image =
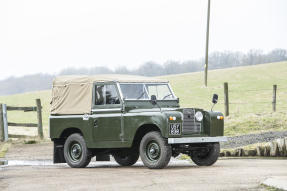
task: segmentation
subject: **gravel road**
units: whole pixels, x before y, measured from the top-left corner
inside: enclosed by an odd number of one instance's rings
[[[234,148],[247,145],[264,142],[268,142],[273,140],[279,138],[287,137],[287,131],[278,131],[274,132],[268,132],[256,134],[249,134],[240,136],[228,137],[228,142],[224,143],[221,143],[221,148]]]
[[[120,167],[114,161],[108,162],[92,162],[87,168],[81,169],[73,169],[64,164],[56,165],[52,164],[52,143],[44,143],[46,144],[24,145],[13,145],[5,157],[9,160],[10,165],[4,167],[0,167],[0,191],[21,190],[85,190],[141,190],[218,190],[264,190],[260,183],[271,176],[287,176],[287,164],[286,160],[266,159],[220,159],[215,165],[208,167],[198,167],[189,161],[173,159],[167,168],[159,170],[152,170],[145,168],[140,160],[133,167]]]

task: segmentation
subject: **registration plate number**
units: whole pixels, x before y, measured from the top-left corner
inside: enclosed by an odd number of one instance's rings
[[[181,127],[180,129],[181,124],[179,123],[170,123],[169,126],[169,134],[172,135],[180,135],[181,133]]]

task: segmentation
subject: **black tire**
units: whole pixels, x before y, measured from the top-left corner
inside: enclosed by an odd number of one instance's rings
[[[64,157],[69,166],[73,168],[83,168],[87,166],[90,163],[91,159],[91,155],[89,150],[86,145],[86,143],[82,135],[77,133],[70,135],[65,142],[64,147]]]
[[[114,153],[113,152],[113,156],[115,160],[119,165],[124,166],[131,166],[136,163],[139,158],[139,152],[137,150],[133,149],[128,149],[130,150],[126,150],[118,151]]]
[[[140,153],[141,159],[146,167],[150,168],[151,169],[161,169],[167,166],[169,162],[172,155],[172,151],[171,146],[167,144],[167,141],[163,138],[159,132],[154,131],[146,134],[142,139],[140,145]]]
[[[210,166],[214,164],[217,160],[219,156],[220,152],[220,147],[219,143],[213,143],[212,145],[208,145],[209,149],[209,151],[208,152],[203,154],[204,153],[197,152],[195,151],[192,156],[191,158],[194,163],[199,166]]]

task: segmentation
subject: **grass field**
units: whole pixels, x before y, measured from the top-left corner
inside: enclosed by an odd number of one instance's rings
[[[180,102],[183,107],[197,107],[209,110],[212,106],[211,102],[212,94],[216,92],[219,96],[219,101],[213,110],[224,111],[223,83],[228,81],[229,87],[230,116],[225,119],[225,135],[236,135],[248,133],[253,133],[262,131],[279,130],[287,130],[287,62],[281,62],[251,66],[214,70],[208,72],[208,88],[203,86],[203,72],[164,76],[161,78],[165,78],[169,80],[177,96],[180,97]],[[277,113],[272,113],[272,100],[273,84],[277,84]]]
[[[225,69],[221,69],[209,71],[208,84],[207,88],[203,86],[203,72],[190,73],[158,77],[169,80],[175,93],[180,99],[180,103],[182,107],[196,107],[210,110],[212,94],[216,92],[219,96],[219,103],[215,106],[214,110],[223,111],[223,83],[228,81],[230,93],[230,116],[225,119],[226,128],[225,135],[235,135],[273,130],[287,130],[287,61],[283,62],[258,65]],[[51,97],[51,93],[49,89],[48,91],[33,92],[7,96],[0,96],[0,103],[5,103],[12,106],[30,106],[35,105],[35,98],[41,98],[43,107],[43,121],[45,128],[45,134],[47,135],[49,109],[49,105]],[[36,112],[8,112],[8,120],[11,122],[36,122]],[[277,100],[277,113],[272,113],[272,85],[276,83],[278,87]]]

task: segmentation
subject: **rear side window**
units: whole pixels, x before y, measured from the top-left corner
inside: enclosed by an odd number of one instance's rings
[[[120,104],[120,101],[118,93],[115,85],[96,85],[95,88],[95,105],[105,105],[116,104]]]

